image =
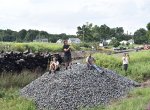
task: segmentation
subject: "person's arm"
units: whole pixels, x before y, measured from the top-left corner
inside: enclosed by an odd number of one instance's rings
[[[86,59],[86,63],[88,63],[88,56]]]
[[[66,46],[69,48],[65,48],[64,46],[64,51],[69,51],[70,49],[70,45]]]
[[[66,49],[64,49],[64,51],[68,51],[70,48]]]
[[[59,65],[59,62],[57,60],[56,65]]]

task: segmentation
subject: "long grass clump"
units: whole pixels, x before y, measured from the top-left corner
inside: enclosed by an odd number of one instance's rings
[[[99,53],[94,55],[94,56],[96,59],[96,64],[102,67],[111,69],[115,71],[120,74],[125,75],[126,75],[131,78],[139,82],[143,82],[142,81],[147,79],[150,78],[150,61],[149,63],[150,55],[150,51],[141,51],[139,52],[133,52],[129,53],[130,57],[129,62],[129,67],[127,72],[125,73],[124,69],[123,71],[122,58],[122,54],[118,55],[108,55]]]
[[[13,88],[5,89],[0,88],[0,110],[36,110],[36,109],[35,102],[34,104],[31,100],[27,100],[19,96],[19,93],[17,88]]]
[[[34,52],[38,51],[43,52],[58,52],[62,51],[62,45],[64,44],[49,43],[36,42],[24,43],[9,42],[0,42],[0,49],[6,51],[18,51],[22,52],[28,49],[31,49],[33,53]]]
[[[32,81],[36,79],[39,75],[35,73],[28,71],[21,71],[23,72],[19,74],[17,73],[1,73],[0,78],[0,110],[36,110],[36,108],[35,104],[32,100],[28,100],[19,96],[19,89],[25,86],[31,82]]]

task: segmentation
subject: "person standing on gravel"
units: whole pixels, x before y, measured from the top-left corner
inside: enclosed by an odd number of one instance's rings
[[[129,55],[126,53],[124,53],[122,59],[123,64],[123,68],[125,71],[126,72],[127,72],[129,60]]]
[[[71,49],[69,44],[68,46],[68,40],[64,40],[63,50],[64,52],[64,56],[65,68],[67,71],[68,67],[71,69],[71,63],[72,59],[71,58]]]

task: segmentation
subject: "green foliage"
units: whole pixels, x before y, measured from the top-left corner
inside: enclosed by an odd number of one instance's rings
[[[100,106],[94,107],[90,109],[87,110],[146,110],[150,97],[150,88],[137,88],[139,89],[135,89],[128,94],[127,98],[121,99],[123,100],[114,101],[109,105],[105,107],[104,106],[102,107]]]
[[[115,46],[113,47],[118,47],[120,44],[118,40],[116,39],[112,39],[110,43],[110,45]]]
[[[48,33],[44,31],[32,30],[31,29],[27,30],[23,29],[20,31],[19,32],[13,31],[9,29],[5,30],[0,30],[0,41],[11,42],[26,42],[24,41],[28,42],[32,42],[34,39],[47,38],[49,42],[53,42],[53,43],[57,41],[59,39],[67,39],[73,37],[77,37],[74,35],[66,35],[65,33],[59,34],[48,34]]]
[[[3,50],[8,51],[12,51],[12,50],[14,51],[18,51],[22,52],[30,48],[33,52],[38,51],[47,52],[45,51],[52,52],[58,52],[62,51],[62,46],[63,46],[62,44],[50,43],[42,43],[38,42],[24,43],[19,43],[9,42],[11,43],[5,42],[0,42],[1,46],[0,44],[0,49]]]
[[[130,54],[129,67],[127,73],[128,77],[129,77],[139,82],[144,81],[142,80],[150,78],[150,65],[149,61],[150,57],[150,51],[143,51],[139,52],[133,52]],[[102,67],[108,68],[113,70],[120,74],[125,75],[125,73],[123,69],[122,68],[122,61],[121,59],[122,55],[112,55],[112,56],[104,54],[95,54],[94,56],[96,59],[96,64]]]
[[[134,35],[134,39],[135,43],[140,44],[147,43],[147,39],[148,40],[146,36],[146,30],[143,28],[141,28],[135,32]]]
[[[116,68],[120,68],[120,67],[122,64],[121,60],[117,57],[109,55],[103,54],[97,53],[99,54],[95,54],[94,56],[96,60],[96,64],[102,67],[107,68],[113,69]]]
[[[19,95],[18,89],[13,88],[7,89],[1,89],[0,87],[0,109],[3,110],[36,110],[36,106],[35,105],[31,100],[27,100],[23,98],[22,99]]]
[[[34,74],[28,71],[24,71],[20,74],[14,73],[15,74],[7,73],[1,73],[0,78],[0,88],[4,88],[15,87],[23,87],[28,84],[32,81],[37,78],[38,75],[36,73]]]
[[[25,71],[20,74],[18,76],[17,73],[12,74],[6,73],[2,73],[0,77],[0,110],[36,110],[36,108],[35,103],[34,103],[30,100],[25,99],[19,96],[19,88],[23,87],[30,83],[31,81],[35,80],[38,76],[39,75],[29,72]]]
[[[34,42],[28,43],[23,43],[7,42],[0,42],[0,50],[9,51],[17,51],[24,52],[26,50],[31,49],[33,53],[34,52],[38,52],[36,51],[43,52],[62,52],[63,50],[62,51],[63,44],[51,43]],[[95,43],[87,43],[83,42],[85,43],[73,44],[71,44],[71,47],[72,51],[79,50],[91,50],[91,46],[94,46],[96,49],[96,46],[99,44]]]
[[[146,27],[147,27],[147,30],[150,31],[150,22],[149,22]]]
[[[127,40],[131,39],[131,35],[125,34],[124,31],[123,27],[110,28],[110,27],[105,24],[99,26],[97,25],[93,25],[92,23],[88,23],[87,21],[87,23],[77,27],[77,35],[84,43],[84,41],[89,42],[103,42],[103,40],[111,39],[111,38],[115,37],[118,41]]]

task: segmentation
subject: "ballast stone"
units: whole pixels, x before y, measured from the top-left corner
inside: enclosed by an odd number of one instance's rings
[[[78,110],[82,107],[91,107],[99,105],[99,104],[104,105],[108,104],[109,102],[126,96],[129,91],[136,85],[138,85],[138,83],[134,81],[117,74],[113,71],[101,68],[104,72],[100,73],[95,70],[87,70],[86,65],[82,64],[76,64],[72,66],[72,69],[67,70],[59,71],[54,74],[48,74],[48,72],[34,81],[33,81],[25,87],[24,88],[20,90],[20,94],[24,97],[33,99],[35,102],[37,106],[38,110]]]

